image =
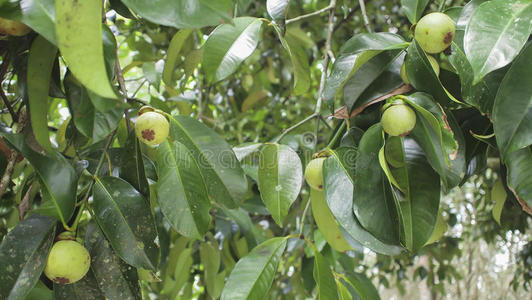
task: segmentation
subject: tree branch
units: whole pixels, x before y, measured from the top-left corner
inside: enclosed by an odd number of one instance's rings
[[[333,8],[330,4],[329,6],[308,14],[299,16],[291,19],[286,20],[285,23],[287,25],[294,22],[300,21],[304,19],[309,18],[320,15],[330,10]]]
[[[363,16],[364,24],[368,32],[373,32],[373,31],[370,24],[369,19],[367,15],[366,8],[365,9],[365,4],[364,0],[359,0],[359,5]]]

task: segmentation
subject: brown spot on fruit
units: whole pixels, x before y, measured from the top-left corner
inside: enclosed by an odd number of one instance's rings
[[[444,38],[444,43],[446,44],[450,44],[452,42],[453,38],[453,33],[451,32],[447,32]]]
[[[66,278],[62,277],[56,277],[52,280],[55,282],[61,284],[66,284],[70,283],[70,280]]]
[[[145,140],[150,141],[154,140],[155,136],[155,132],[153,130],[149,129],[146,129],[142,131],[142,136]]]

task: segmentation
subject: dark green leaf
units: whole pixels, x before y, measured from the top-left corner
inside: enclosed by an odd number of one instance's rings
[[[57,48],[40,35],[33,42],[30,50],[28,59],[27,84],[29,103],[30,116],[32,128],[35,138],[43,149],[50,153],[53,151],[48,131],[48,99],[52,70],[57,53]]]
[[[289,147],[285,145],[275,144],[266,144],[260,152],[260,157],[258,175],[258,184],[262,200],[270,212],[277,225],[282,226],[284,219],[288,213],[290,207],[296,199],[300,191],[302,185],[303,177],[301,162],[298,155]]]
[[[120,166],[120,177],[128,182],[143,195],[148,196],[149,194],[149,187],[145,171],[145,164],[141,150],[139,140],[138,140],[134,130],[132,130],[122,151]]]
[[[353,180],[350,174],[354,174],[354,164],[356,156],[356,151],[352,148],[343,148],[338,151],[331,151],[332,156],[325,161],[323,166],[324,186],[324,191],[328,205],[339,224],[343,228],[345,233],[349,234],[352,238],[364,246],[378,253],[389,255],[397,255],[402,252],[402,248],[398,246],[386,244],[380,241],[362,227],[353,212],[353,203],[352,199],[353,191]]]
[[[532,44],[529,44],[519,56],[518,56],[501,83],[494,103],[492,119],[498,147],[503,157],[514,151],[524,148],[532,144],[532,86],[529,81],[532,77],[532,70],[530,67],[532,64]]]
[[[531,214],[532,212],[532,149],[528,147],[508,154],[507,159],[507,165],[508,171],[507,182],[508,186],[520,203],[524,210]]]
[[[247,17],[234,18],[234,24],[224,24],[217,27],[209,36],[204,46],[202,64],[208,79],[211,82],[216,82],[225,79],[234,72],[243,61],[253,53],[259,42],[262,24],[262,20],[257,18]]]
[[[371,280],[367,278],[364,274],[360,273],[353,272],[349,272],[346,277],[341,277],[341,283],[348,287],[348,289],[354,291],[358,297],[362,300],[379,300],[381,299],[379,295],[377,290],[371,281]]]
[[[317,300],[331,300],[338,299],[338,292],[335,280],[329,263],[322,255],[317,249],[314,244],[309,243],[313,249],[314,255],[314,263],[313,276],[317,286]]]
[[[104,53],[102,41],[102,24],[101,20],[102,10],[102,2],[98,1],[83,1],[55,0],[55,6],[57,42],[61,53],[69,68],[78,80],[87,88],[100,96],[112,99],[116,99],[117,97],[107,75],[104,57]]]
[[[170,134],[171,138],[178,141],[183,144],[189,149],[199,166],[204,179],[207,184],[207,189],[210,197],[220,204],[224,205],[229,208],[235,208],[243,201],[248,189],[247,181],[243,171],[234,153],[231,148],[221,137],[208,127],[194,119],[186,116],[178,116],[170,120]]]
[[[142,300],[136,269],[124,263],[114,252],[96,223],[90,223],[87,228],[85,239],[85,245],[91,256],[91,271],[100,289],[109,300],[134,299]]]
[[[37,215],[31,215],[20,223],[12,230],[9,232],[0,245],[0,264],[2,267],[2,272],[0,272],[0,298],[5,299],[24,299],[26,295],[30,292],[38,280],[45,267],[47,258],[55,237],[55,230],[56,220],[48,217]]]
[[[162,212],[175,230],[186,237],[193,237],[200,238],[208,230],[211,218],[209,214],[210,204],[205,183],[202,177],[200,169],[189,150],[182,144],[176,141],[172,142],[166,141],[159,145],[157,162],[158,180],[156,188],[158,201]]]
[[[124,4],[144,18],[154,23],[179,28],[196,28],[220,24],[222,22],[231,22],[232,0],[219,0],[215,1],[209,0],[164,0],[158,1],[156,5],[151,0],[122,0]]]
[[[408,18],[411,23],[414,24],[420,19],[429,1],[427,0],[401,0],[401,6],[403,11]]]
[[[380,240],[389,244],[398,244],[399,236],[397,213],[385,174],[380,167],[378,154],[383,145],[382,128],[381,124],[376,124],[367,130],[361,140],[359,146],[356,161],[354,180],[353,203],[353,210],[357,218],[362,226]]]
[[[221,297],[222,300],[238,300],[243,299],[247,300],[264,299],[272,284],[276,272],[287,243],[287,239],[283,237],[277,237],[266,241],[253,249],[249,254],[238,261],[230,275],[224,288]]]
[[[158,255],[158,249],[154,242],[157,234],[154,222],[148,202],[143,196],[128,183],[120,178],[112,177],[97,178],[93,190],[93,208],[96,221],[109,240],[114,250],[125,261],[132,266],[155,270],[156,262]]]
[[[99,290],[98,284],[91,270],[90,270],[81,280],[71,284],[66,285],[58,284],[54,284],[53,293],[54,291],[54,299],[59,300],[79,299],[94,300],[102,300],[106,299],[104,295],[100,289]]]
[[[45,200],[49,200],[54,205],[57,215],[53,215],[66,224],[73,214],[76,201],[76,192],[78,177],[73,167],[64,157],[57,153],[53,153],[53,156],[46,156],[38,153],[31,149],[26,143],[26,137],[21,134],[13,134],[15,135],[4,134],[4,139],[13,147],[25,156],[25,157],[35,169],[40,181],[41,191]]]
[[[465,53],[472,66],[474,73],[474,77],[473,84],[478,83],[485,75],[510,63],[517,55],[527,40],[532,31],[532,3],[527,0],[493,0],[482,4],[474,11],[466,28],[464,40],[464,47]]]

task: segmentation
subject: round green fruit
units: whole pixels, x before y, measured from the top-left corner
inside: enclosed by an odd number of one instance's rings
[[[432,56],[428,55],[427,56],[427,57],[429,61],[436,76],[439,76],[440,72],[440,67],[437,60]],[[406,60],[402,65],[400,71],[400,75],[402,79],[405,84],[410,84],[410,82],[408,79],[406,72]]]
[[[62,240],[54,244],[48,257],[44,273],[51,280],[60,284],[68,284],[76,282],[83,278],[90,268],[90,256],[87,250],[82,245],[75,241],[69,240]]]
[[[28,26],[18,21],[1,18],[0,19],[0,34],[15,36],[23,36],[29,33],[32,30]]]
[[[305,172],[305,177],[306,181],[311,188],[315,189],[320,191],[323,190],[323,179],[322,172],[323,162],[324,162],[326,158],[324,157],[320,157],[314,159],[310,161],[306,167]]]
[[[405,136],[409,134],[415,126],[416,122],[416,114],[408,105],[404,104],[395,104],[386,109],[383,114],[381,119],[381,123],[384,131],[388,134],[392,136]]]
[[[139,139],[146,144],[153,146],[158,145],[164,141],[168,137],[169,131],[169,124],[167,120],[163,115],[156,112],[148,111],[138,117],[135,123],[135,128],[136,134]]]
[[[414,35],[415,39],[426,53],[437,53],[441,52],[450,46],[455,34],[455,25],[453,19],[442,13],[437,12],[428,14],[421,18],[416,25]]]

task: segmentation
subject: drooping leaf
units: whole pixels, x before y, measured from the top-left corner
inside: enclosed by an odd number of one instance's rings
[[[209,0],[159,0],[155,6],[151,0],[123,0],[124,4],[144,18],[154,23],[179,28],[198,28],[208,26],[217,25],[223,22],[230,23],[232,12],[232,0],[219,0],[215,1]]]
[[[294,88],[293,92],[297,95],[303,94],[309,89],[310,85],[310,69],[307,55],[304,49],[296,37],[295,38],[289,29],[285,36],[280,26],[275,25],[274,27],[282,44],[284,49],[287,51],[291,61],[293,70],[293,76]]]
[[[86,136],[93,139],[93,142],[98,142],[103,140],[118,126],[123,114],[123,110],[119,108],[104,112],[99,110],[94,106],[87,89],[81,85],[79,83],[70,72],[65,75],[63,82],[72,117],[77,130]]]
[[[104,53],[102,41],[102,2],[98,1],[83,1],[55,0],[55,6],[57,43],[61,53],[69,68],[77,79],[88,89],[102,97],[113,99],[118,98],[112,86],[107,75],[104,59]]]
[[[165,84],[170,87],[174,87],[175,83],[174,82],[173,75],[177,62],[178,57],[179,59],[179,54],[183,46],[193,31],[189,29],[184,29],[178,31],[173,37],[168,48],[166,53],[167,55],[166,60],[163,71],[162,78]]]
[[[503,157],[514,151],[524,148],[532,144],[532,86],[529,84],[532,77],[532,69],[529,67],[532,63],[532,44],[529,44],[516,59],[501,83],[495,101],[493,109],[493,125],[498,147]]]
[[[45,216],[35,215],[31,215],[20,223],[12,230],[8,233],[0,245],[0,264],[2,267],[2,272],[0,272],[0,298],[5,299],[24,299],[38,281],[41,274],[45,267],[47,258],[55,237],[55,230],[56,220]]]
[[[396,181],[400,183],[402,190],[392,185],[392,189],[401,225],[401,241],[410,251],[415,251],[423,247],[430,237],[436,223],[438,212],[440,197],[440,183],[438,174],[429,165],[421,148],[411,137],[399,138],[393,137],[400,142],[391,144],[393,148],[387,151],[392,153],[395,152],[392,156],[396,158],[395,163],[385,162],[381,161],[381,164],[387,164]]]
[[[504,187],[503,181],[500,179],[495,182],[491,191],[491,200],[496,202],[495,203],[492,210],[492,215],[499,225],[501,225],[501,216],[504,205],[506,201],[507,195],[506,191]]]
[[[355,168],[353,198],[353,210],[357,218],[362,226],[380,240],[389,244],[397,244],[399,239],[399,230],[396,210],[391,192],[385,175],[380,167],[378,154],[383,145],[382,130],[380,123],[371,127],[366,131],[361,140],[359,145]]]
[[[206,184],[201,174],[200,168],[190,152],[184,145],[176,141],[172,142],[166,141],[159,145],[157,157],[157,164],[158,180],[156,188],[158,201],[162,212],[175,230],[186,237],[194,237],[199,238],[208,230],[211,218],[209,214],[210,204],[206,188]]]
[[[474,11],[466,28],[464,40],[464,47],[465,53],[472,66],[474,73],[474,77],[473,84],[478,83],[485,75],[510,63],[517,55],[527,40],[532,31],[532,3],[527,0],[514,0],[510,1],[502,0],[493,0],[482,4]]]
[[[171,138],[185,145],[192,154],[199,166],[205,182],[208,182],[207,189],[210,197],[218,203],[230,208],[235,208],[243,201],[248,188],[247,181],[243,171],[234,153],[229,145],[221,137],[208,127],[196,120],[189,117],[180,115],[170,120],[170,134]]]
[[[289,1],[290,0],[267,0],[266,5],[268,13],[274,22],[280,25],[280,26],[284,26],[284,24],[287,12]]]
[[[27,25],[37,32],[51,43],[55,45],[56,43],[55,26],[54,0],[21,0],[19,1],[5,1],[4,3],[0,2],[0,17],[19,21]]]
[[[416,90],[429,93],[441,104],[447,107],[460,103],[442,84],[438,77],[435,73],[425,53],[417,42],[414,39],[407,50],[407,54],[405,60],[405,70],[410,83]]]
[[[401,7],[403,11],[411,23],[414,24],[420,19],[429,1],[427,0],[401,0]]]
[[[231,75],[245,59],[251,55],[257,46],[260,38],[260,34],[263,21],[257,18],[249,17],[234,18],[234,25],[230,24],[224,24],[217,27],[209,36],[203,48],[203,57],[202,64],[208,79],[211,82],[216,82],[224,79]]]
[[[271,286],[281,258],[286,246],[287,239],[283,237],[277,237],[266,241],[253,249],[249,254],[238,261],[230,275],[222,292],[221,300],[234,300],[245,299],[250,300],[257,299],[264,299]]]
[[[120,177],[128,182],[143,195],[148,196],[149,194],[149,187],[145,171],[144,162],[141,150],[141,146],[134,130],[132,130],[123,148],[121,157],[120,170]]]
[[[337,151],[331,151],[331,156],[325,161],[323,166],[324,186],[324,191],[328,206],[341,227],[344,229],[344,233],[348,234],[351,238],[375,252],[388,255],[397,255],[401,253],[403,249],[397,245],[386,244],[380,241],[360,225],[353,212],[353,203],[352,199],[353,191],[353,181],[352,176],[354,173],[354,164],[357,153],[353,148],[342,148]]]
[[[51,153],[53,150],[48,131],[48,121],[47,117],[49,104],[48,99],[52,70],[57,53],[57,48],[40,35],[33,42],[30,50],[28,59],[27,84],[29,103],[30,116],[32,128],[35,138],[41,147],[48,152]]]
[[[362,300],[379,300],[381,299],[379,295],[377,290],[373,284],[370,279],[367,278],[364,274],[360,273],[353,272],[349,272],[346,276],[341,276],[340,282],[348,288],[352,295],[358,297]]]
[[[91,271],[99,288],[105,295],[109,299],[142,299],[136,269],[123,262],[115,253],[112,249],[109,243],[102,232],[98,227],[96,223],[90,223],[87,228],[85,238],[85,245],[91,257]]]
[[[261,230],[256,227],[250,217],[248,212],[242,208],[236,209],[224,209],[224,213],[232,220],[237,223],[241,232],[243,233],[246,238],[247,243],[250,248],[252,248],[259,244],[263,242],[267,239]]]
[[[314,261],[313,276],[317,286],[317,300],[331,300],[338,299],[338,292],[335,280],[329,263],[318,250],[314,244],[309,243],[313,250],[314,254]]]
[[[532,183],[532,149],[528,147],[508,154],[507,159],[507,182],[508,186],[520,203],[524,211],[532,215],[532,189],[531,191]]]
[[[97,178],[93,190],[93,208],[96,221],[110,242],[113,249],[124,261],[133,266],[148,269],[155,270],[156,262],[158,255],[158,249],[154,242],[157,234],[152,214],[147,200],[136,190],[128,183],[120,178],[107,176],[105,177]]]
[[[71,217],[74,211],[76,200],[76,193],[78,176],[70,163],[61,155],[55,152],[50,156],[46,156],[36,152],[29,147],[26,143],[24,134],[3,134],[5,140],[18,151],[23,154],[34,168],[38,176],[40,182],[41,190],[44,199],[51,202],[56,210],[53,216],[60,220],[65,224]]]
[[[221,261],[221,255],[219,250],[216,244],[206,243],[202,243],[199,248],[201,261],[204,267],[204,278],[206,286],[207,291],[212,298],[216,299],[220,297],[222,290],[224,282],[225,272],[218,273],[220,267]]]
[[[260,158],[258,176],[258,184],[262,200],[270,212],[273,218],[278,225],[282,226],[284,218],[288,213],[290,207],[297,197],[301,189],[303,177],[301,162],[298,155],[289,147],[285,145],[275,144],[266,144],[261,151]]]

